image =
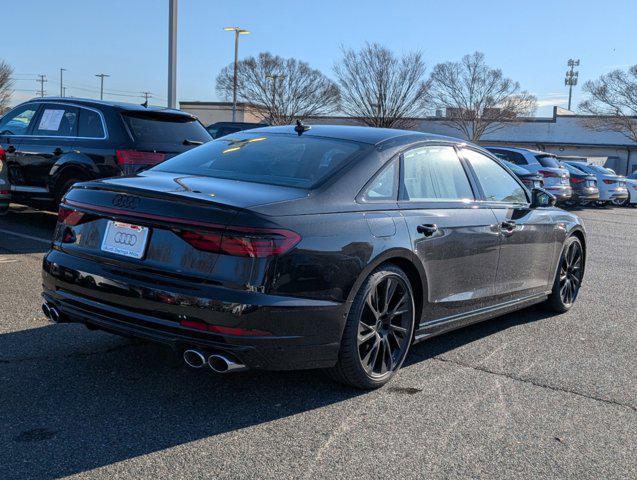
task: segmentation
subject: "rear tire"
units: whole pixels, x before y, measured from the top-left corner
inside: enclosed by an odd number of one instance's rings
[[[557,269],[551,293],[544,305],[549,309],[558,313],[563,313],[568,311],[576,301],[583,277],[585,260],[583,247],[581,242],[576,236],[570,236],[564,244]]]
[[[406,357],[413,338],[415,319],[415,310],[412,287],[406,274],[395,265],[387,264],[378,267],[371,273],[360,288],[350,308],[341,342],[338,361],[335,366],[327,370],[329,376],[338,382],[360,389],[373,389],[381,387],[388,382],[402,365]]]
[[[67,180],[63,180],[59,185],[59,188],[56,189],[55,196],[55,208],[57,209],[61,203],[62,199],[66,193],[71,187],[75,183],[83,181],[82,179],[76,178],[72,178]]]

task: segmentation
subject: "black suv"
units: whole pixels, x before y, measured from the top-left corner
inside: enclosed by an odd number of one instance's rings
[[[37,98],[19,105],[0,118],[0,149],[5,151],[12,201],[37,206],[56,207],[63,195],[73,183],[92,179],[132,174],[213,139],[196,117],[179,110],[132,104],[73,98]]]

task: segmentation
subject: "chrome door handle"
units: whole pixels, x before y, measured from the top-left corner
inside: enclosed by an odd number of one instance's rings
[[[516,225],[517,225],[515,221],[502,221],[500,225],[501,230],[505,232],[506,233],[511,234],[515,231]]]
[[[436,231],[437,233],[438,229],[437,225],[433,224],[422,224],[417,226],[417,232],[422,234],[427,237],[433,235]]]

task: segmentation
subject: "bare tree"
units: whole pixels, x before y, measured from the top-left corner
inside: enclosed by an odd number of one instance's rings
[[[594,116],[584,119],[584,124],[591,129],[599,131],[611,130],[621,133],[634,142],[637,142],[637,65],[633,65],[628,71],[616,70],[601,76],[597,80],[585,82],[582,90],[588,95],[587,99],[579,104],[579,108],[582,112]]]
[[[376,43],[368,43],[359,51],[343,49],[343,57],[334,65],[334,71],[341,93],[340,111],[361,121],[368,126],[392,128],[407,128],[413,126],[413,118],[424,114],[427,102],[428,86],[425,77],[426,66],[420,52],[409,53],[399,58],[390,50]]]
[[[239,62],[238,67],[237,98],[253,106],[252,112],[263,120],[275,125],[288,125],[296,119],[328,114],[334,111],[338,103],[339,91],[335,84],[318,70],[312,68],[306,63],[293,58],[287,59],[264,52],[255,57],[250,57]],[[228,99],[232,98],[233,80],[233,64],[222,69],[216,80],[216,91],[222,97]]]
[[[504,128],[505,122],[514,122],[516,117],[532,115],[536,107],[536,97],[521,89],[519,83],[504,77],[501,70],[490,68],[485,62],[484,53],[474,52],[473,54],[464,56],[460,62],[447,62],[436,65],[431,76],[431,88],[432,102],[436,109],[446,109],[446,117],[444,123],[461,131],[465,138],[471,141],[477,141],[484,135]]]
[[[3,60],[0,60],[0,114],[4,112],[8,107],[9,102],[11,97],[13,93],[13,81],[12,79],[13,71],[12,67]]]

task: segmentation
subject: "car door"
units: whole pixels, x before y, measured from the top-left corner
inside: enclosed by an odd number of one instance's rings
[[[499,233],[494,215],[490,208],[483,208],[477,197],[463,161],[458,156],[454,146],[445,144],[434,145],[428,144],[407,150],[401,157],[402,162],[399,203],[411,237],[412,247],[422,264],[426,273],[428,289],[421,327],[492,304],[499,251]]]
[[[495,284],[495,293],[499,301],[547,291],[553,274],[555,250],[557,246],[556,225],[550,208],[531,208],[529,194],[518,179],[501,165],[496,159],[469,147],[461,148],[461,154],[467,162],[476,179],[485,205],[489,206],[497,219],[500,242],[500,253]]]
[[[20,147],[26,137],[31,129],[33,121],[36,117],[39,108],[39,104],[33,103],[26,103],[18,106],[3,116],[0,120],[0,147],[4,152],[5,160],[7,171],[6,173],[11,184],[16,185],[22,184],[24,179],[19,164],[19,160],[21,153]]]
[[[68,104],[44,103],[40,110],[31,129],[30,135],[26,137],[20,146],[16,159],[20,167],[27,188],[48,191],[49,183],[49,174],[53,166],[61,156],[73,150],[77,142],[78,114],[80,110],[76,107]]]

